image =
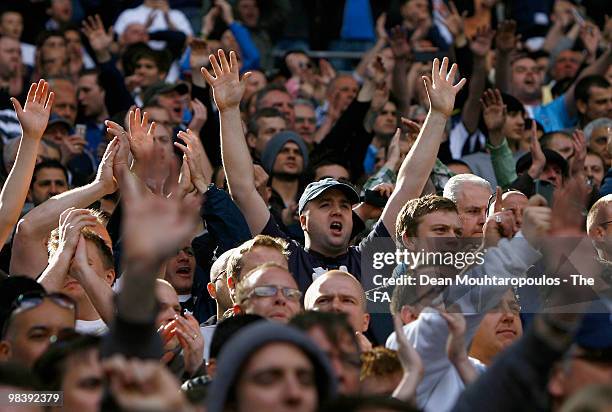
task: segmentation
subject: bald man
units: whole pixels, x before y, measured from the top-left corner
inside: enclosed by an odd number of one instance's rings
[[[332,270],[320,276],[310,285],[305,294],[304,303],[305,310],[311,310],[327,312],[340,312],[346,314],[350,324],[358,336],[361,346],[364,332],[368,329],[370,316],[367,312],[367,307],[365,292],[360,282],[352,275],[346,272],[337,270]]]

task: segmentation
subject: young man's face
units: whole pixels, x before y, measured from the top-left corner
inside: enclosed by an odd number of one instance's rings
[[[8,79],[14,76],[17,69],[21,63],[21,52],[20,43],[15,39],[8,37],[2,37],[0,40],[0,79]]]
[[[90,118],[94,118],[99,116],[105,112],[105,105],[104,101],[105,95],[105,91],[97,84],[97,77],[94,73],[80,76],[78,83],[78,89],[77,96],[80,107],[84,116]]]
[[[612,87],[605,88],[593,86],[589,90],[589,98],[585,105],[579,104],[579,109],[584,116],[586,123],[599,118],[612,118]]]
[[[290,141],[285,144],[279,152],[275,160],[273,167],[273,174],[283,174],[297,177],[302,174],[304,166],[304,161],[303,156],[299,147],[296,143]]]
[[[86,239],[87,256],[89,268],[99,277],[105,280],[108,285],[111,286],[115,277],[114,269],[105,266],[102,252],[94,241]],[[79,275],[73,275],[75,268],[74,263],[70,266],[62,292],[71,297],[78,302],[87,299],[87,295],[83,287],[77,279]]]
[[[30,189],[30,198],[33,204],[36,206],[44,202],[52,197],[67,191],[68,189],[68,183],[63,170],[56,168],[42,168],[37,171],[34,182]]]
[[[196,264],[194,251],[191,245],[187,245],[179,251],[177,255],[169,259],[166,265],[165,279],[174,287],[178,294],[185,295],[191,294],[191,289],[192,289]]]
[[[262,117],[257,120],[258,128],[258,133],[254,143],[251,143],[258,155],[261,156],[267,144],[272,137],[279,132],[286,130],[287,126],[287,123],[285,119],[281,117]]]
[[[175,90],[166,93],[158,95],[158,101],[160,105],[167,108],[171,118],[171,121],[176,125],[180,124],[183,118],[184,108],[182,102],[181,95]]]
[[[352,217],[352,210],[350,201],[344,193],[337,189],[328,189],[315,199],[311,200],[304,209],[300,218],[301,226],[305,233],[306,237],[310,243],[310,248],[324,255],[335,256],[346,252],[353,226]]]
[[[0,18],[0,33],[15,40],[19,40],[23,31],[23,19],[20,13],[16,12],[6,11]]]
[[[512,64],[511,75],[511,82],[512,88],[519,100],[526,99],[533,99],[539,97],[541,94],[542,79],[535,61],[530,58],[522,58],[517,60]]]
[[[519,111],[520,112],[511,112],[507,113],[505,122],[502,129],[502,132],[505,137],[513,141],[519,142],[523,140],[525,124],[524,113]]]
[[[141,80],[140,86],[147,87],[162,80],[165,74],[160,71],[155,61],[149,58],[142,57],[136,62],[134,74],[140,76]]]
[[[64,331],[71,330],[75,327],[75,312],[59,305],[46,297],[41,304],[31,309],[14,314],[12,318],[4,340],[0,342],[0,361],[14,360],[30,368],[50,344],[50,338]]]
[[[98,410],[102,398],[104,373],[99,358],[99,350],[93,347],[92,349],[69,356],[66,360],[66,371],[62,383],[62,390],[64,394],[63,401],[63,407],[67,410]]]
[[[299,349],[293,345],[286,343],[272,343],[265,346],[254,353],[242,369],[236,387],[236,411],[286,411],[309,412],[317,410],[318,400],[314,368],[308,357]]]
[[[51,4],[48,12],[49,16],[58,22],[63,23],[68,22],[72,16],[72,4],[70,0],[51,0]]]
[[[377,115],[373,128],[374,133],[378,135],[388,136],[393,134],[396,130],[398,124],[397,119],[396,112],[397,114],[397,108],[393,102],[387,102],[383,107],[382,111]]]

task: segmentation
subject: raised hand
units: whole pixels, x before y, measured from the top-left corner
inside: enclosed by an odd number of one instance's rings
[[[189,410],[188,402],[180,389],[180,382],[169,372],[165,366],[158,361],[133,359],[127,360],[121,355],[115,355],[103,361],[103,368],[108,379],[109,388],[114,399],[122,410],[141,411],[147,410],[152,412],[161,411],[180,411]]]
[[[504,20],[499,24],[497,32],[495,39],[496,49],[501,52],[507,53],[517,48],[518,42],[521,36],[516,34],[516,22],[513,20]]]
[[[120,183],[122,191],[122,199],[124,203],[124,228],[123,237],[126,257],[130,261],[157,259],[160,263],[167,258],[174,255],[179,245],[185,242],[194,231],[199,214],[201,202],[201,197],[186,197],[185,199],[165,198],[153,195],[128,172],[120,174]]]
[[[118,154],[120,151],[120,145],[119,140],[116,136],[107,146],[98,169],[94,182],[101,184],[104,188],[104,192],[108,194],[113,193],[118,189],[117,181],[114,176],[117,174],[114,171],[116,166],[115,162],[118,161]]]
[[[189,128],[187,131],[180,131],[178,135],[186,144],[186,145],[176,142],[173,144],[183,152],[186,157],[187,163],[189,167],[192,181],[194,186],[203,194],[207,189],[208,184],[210,184],[212,176],[212,167],[205,167],[210,164],[200,140]]]
[[[587,153],[587,147],[586,140],[584,134],[582,130],[575,130],[572,135],[572,143],[574,151],[570,162],[571,170],[571,175],[584,175],[584,165]]]
[[[580,29],[579,36],[586,49],[588,53],[588,57],[593,59],[596,58],[597,50],[600,41],[602,37],[602,35],[598,27],[594,24],[589,22],[585,22]]]
[[[40,140],[47,126],[51,110],[55,97],[54,93],[49,91],[49,85],[43,78],[37,83],[32,83],[27,96],[25,104],[23,108],[17,99],[12,97],[11,101],[21,126],[23,138],[27,139]]]
[[[389,38],[389,44],[395,59],[406,59],[410,58],[411,52],[410,45],[406,36],[406,31],[400,27],[402,26],[396,26],[391,29],[391,34]]]
[[[188,126],[189,129],[193,131],[195,130],[198,135],[201,129],[207,121],[207,115],[208,115],[206,106],[197,98],[191,101],[191,107],[193,111],[193,117],[191,121]]]
[[[463,11],[460,15],[453,1],[449,3],[450,8],[447,9],[441,1],[442,9],[446,9],[444,14],[443,22],[455,39],[464,35],[464,20],[467,15],[467,11]]]
[[[387,76],[387,72],[384,66],[383,61],[381,56],[377,56],[367,67],[365,74],[366,79],[370,80],[377,88],[381,88],[385,86]]]
[[[229,56],[231,61],[228,61],[223,50],[218,50],[218,60],[212,53],[209,57],[213,70],[214,76],[210,74],[208,70],[204,68],[201,69],[202,74],[213,90],[213,95],[216,104],[220,111],[234,108],[238,108],[245,89],[246,79],[250,76],[250,72],[245,73],[240,80],[239,75],[239,68],[235,52],[231,51]]]
[[[453,85],[454,79],[459,67],[455,64],[452,65],[450,71],[448,71],[449,60],[445,56],[441,66],[439,59],[435,58],[433,62],[432,77],[424,76],[423,77],[430,105],[429,111],[441,114],[447,118],[451,115],[454,105],[456,95],[466,83],[466,79],[462,78],[456,85]]]
[[[379,15],[379,16],[376,21],[375,25],[377,38],[379,41],[383,39],[383,41],[388,39],[388,37],[387,33],[385,29],[386,19],[386,13],[384,12]]]
[[[234,18],[231,5],[225,0],[215,0],[215,6],[217,6],[220,10],[223,21],[228,25],[230,25],[234,20]]]
[[[216,20],[220,13],[220,8],[217,6],[213,6],[206,15],[202,17],[202,28],[201,32],[203,37],[207,38],[213,30]],[[203,42],[205,40],[196,39]],[[201,67],[203,66],[198,66]]]
[[[153,137],[155,132],[156,124],[154,121],[149,125],[148,121],[149,117],[147,112],[144,112],[141,118],[141,112],[139,108],[134,109],[136,110],[131,110],[128,115],[128,135],[131,151],[136,161],[144,162],[153,158],[154,150],[154,141]]]
[[[59,221],[59,242],[58,253],[64,253],[71,257],[74,256],[82,230],[87,227],[94,227],[97,223],[97,219],[86,209],[77,209],[73,207],[70,207],[60,214]]]
[[[404,376],[392,396],[406,402],[413,400],[416,394],[416,388],[423,376],[424,370],[423,364],[419,355],[405,335],[399,313],[394,316],[394,327],[396,338],[398,345],[397,354],[404,372]]]
[[[95,272],[90,265],[87,250],[86,241],[82,233],[79,232],[78,239],[71,266],[70,267],[69,275],[76,279],[79,283],[84,277],[94,275],[92,276],[97,276]]]
[[[486,127],[491,132],[501,132],[506,119],[506,107],[503,102],[499,89],[491,90],[493,89],[487,89],[483,94],[483,96],[480,101],[483,107],[483,115]]]
[[[495,35],[495,31],[488,27],[478,27],[476,33],[470,42],[470,49],[475,56],[481,57],[485,57],[491,49],[493,39]]]
[[[105,30],[101,17],[97,14],[94,16],[88,16],[86,20],[83,20],[83,26],[82,30],[88,39],[91,46],[96,53],[103,51],[108,51],[113,42],[113,28],[112,26]]]
[[[191,314],[186,314],[185,317],[176,316],[176,336],[183,350],[183,354],[185,365],[185,371],[193,375],[202,364],[203,360],[204,346],[204,338],[200,330],[199,323]]]
[[[530,150],[532,157],[532,163],[528,171],[529,176],[533,179],[538,179],[544,168],[546,164],[546,158],[541,147],[539,140],[537,136],[537,127],[535,121],[532,121],[532,127],[530,133]]]

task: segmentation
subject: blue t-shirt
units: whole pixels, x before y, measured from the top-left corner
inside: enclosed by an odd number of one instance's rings
[[[539,105],[532,108],[532,114],[534,119],[542,125],[546,133],[565,129],[573,127],[576,123],[576,118],[570,118],[565,105],[565,95],[561,95],[546,105]]]

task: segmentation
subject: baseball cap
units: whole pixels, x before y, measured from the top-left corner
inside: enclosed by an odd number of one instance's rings
[[[330,189],[337,189],[342,191],[348,198],[352,205],[359,202],[360,199],[358,194],[352,186],[346,183],[340,182],[332,178],[325,178],[308,184],[299,200],[298,207],[298,212],[300,215],[308,202],[315,199],[321,195],[326,191]]]
[[[152,100],[159,95],[175,91],[179,94],[182,95],[189,93],[189,88],[186,84],[181,82],[177,83],[167,83],[163,81],[155,83],[146,88],[145,92],[143,94],[143,107],[151,103]]]
[[[60,116],[55,113],[52,113],[47,124],[46,130],[47,129],[54,125],[59,124],[63,125],[67,128],[69,132],[72,130],[72,124],[65,118]]]
[[[588,360],[598,362],[612,363],[612,313],[586,313],[575,337],[575,342],[585,353],[579,357]]]
[[[560,167],[562,171],[562,175],[567,178],[569,169],[568,162],[557,152],[553,150],[547,149],[542,149],[546,159],[546,164],[554,164]],[[526,153],[517,160],[516,167],[516,173],[520,174],[528,170],[532,163],[532,157],[531,153]]]

